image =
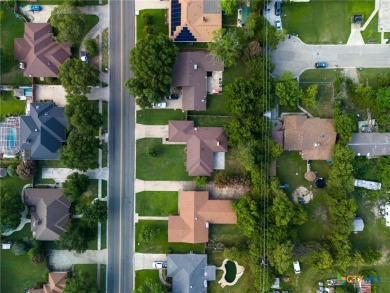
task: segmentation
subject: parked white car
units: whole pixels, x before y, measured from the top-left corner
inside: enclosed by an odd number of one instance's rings
[[[167,107],[167,103],[163,102],[159,103],[156,103],[158,104],[152,103],[152,107],[155,108],[165,108]]]
[[[294,269],[294,273],[296,274],[300,274],[301,270],[300,269],[300,265],[299,261],[294,261],[296,262],[293,262]]]
[[[154,261],[153,263],[153,267],[159,269],[167,268],[167,262],[163,261]]]
[[[276,29],[280,30],[282,28],[281,25],[281,20],[280,19],[276,19],[275,21],[275,25]]]

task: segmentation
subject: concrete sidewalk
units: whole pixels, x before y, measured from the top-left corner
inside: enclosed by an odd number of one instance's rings
[[[73,264],[107,264],[107,249],[102,250],[88,250],[85,252],[80,254],[73,251],[61,250],[51,250],[49,254],[49,263],[50,267],[54,270],[62,271],[66,271],[70,269]]]

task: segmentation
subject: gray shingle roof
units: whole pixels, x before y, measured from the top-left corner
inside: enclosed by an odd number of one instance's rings
[[[207,254],[191,254],[168,254],[167,276],[172,278],[172,292],[183,293],[191,293],[189,292],[198,293],[207,292],[207,287],[204,286],[205,281],[211,280],[215,280],[215,266],[207,266]]]
[[[30,108],[30,115],[20,116],[20,135],[21,149],[30,152],[30,160],[53,160],[58,159],[59,155],[58,152],[66,138],[66,128],[68,123],[64,115],[64,107],[57,107],[52,103],[31,103]]]
[[[351,142],[348,143],[349,147],[352,148],[357,156],[379,157],[380,156],[390,156],[390,133],[353,133]]]

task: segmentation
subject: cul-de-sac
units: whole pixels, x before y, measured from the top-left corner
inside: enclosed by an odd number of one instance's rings
[[[9,293],[373,293],[390,293],[390,0],[0,0],[0,293]]]

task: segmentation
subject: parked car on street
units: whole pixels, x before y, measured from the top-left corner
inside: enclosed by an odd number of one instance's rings
[[[281,20],[280,19],[276,19],[275,22],[275,28],[279,30],[282,28],[281,25]]]
[[[40,5],[34,4],[36,5],[30,5],[30,11],[41,11],[42,10],[42,6]]]
[[[317,62],[316,64],[315,62],[315,67],[318,68],[324,68],[328,67],[328,63],[326,62]]]
[[[163,261],[154,261],[153,263],[153,267],[158,269],[167,268],[167,262]]]

